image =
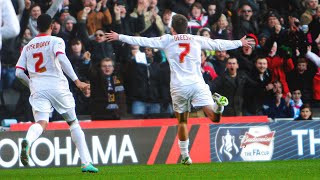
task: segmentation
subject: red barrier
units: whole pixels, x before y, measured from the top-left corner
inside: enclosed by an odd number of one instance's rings
[[[177,119],[173,118],[169,118],[167,119],[150,119],[128,120],[119,120],[97,121],[80,121],[81,127],[85,129],[106,128],[120,128],[139,127],[143,127],[166,126],[173,126],[177,125]],[[220,124],[241,123],[257,123],[268,122],[267,116],[244,116],[240,117],[222,117]],[[47,130],[65,130],[70,129],[66,122],[53,122],[48,124]],[[27,131],[32,124],[33,123],[17,123],[19,124],[14,124],[10,126],[10,131]],[[212,122],[207,118],[190,118],[187,123],[191,125],[194,124],[211,124]]]

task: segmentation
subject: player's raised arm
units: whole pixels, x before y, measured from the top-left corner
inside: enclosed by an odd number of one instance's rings
[[[207,38],[199,36],[197,36],[197,39],[202,42],[201,43],[202,49],[211,50],[219,50],[219,51],[235,49],[240,47],[243,46],[250,46],[255,44],[255,42],[251,40],[247,40],[245,36],[239,40],[230,40],[216,39],[214,40]]]
[[[159,37],[152,38],[142,37],[136,37],[119,34],[115,32],[111,31],[110,33],[106,33],[106,37],[108,41],[112,41],[119,40],[126,43],[133,45],[137,45],[147,47],[162,49],[166,46],[168,37],[170,37],[170,35],[166,35]]]
[[[1,8],[0,12],[2,12],[2,22],[0,22],[0,35],[5,39],[14,37],[18,35],[20,31],[20,25],[11,1],[6,1],[6,0],[4,1],[0,1],[3,3],[0,8]],[[0,50],[1,48],[1,42],[0,43]],[[1,41],[1,37],[0,40]]]

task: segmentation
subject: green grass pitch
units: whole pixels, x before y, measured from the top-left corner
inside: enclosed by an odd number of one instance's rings
[[[65,180],[74,179],[123,179],[127,180],[136,179],[205,179],[215,179],[219,178],[228,179],[306,179],[320,179],[320,159],[315,159],[313,160],[298,160],[280,161],[258,162],[229,162],[219,163],[197,164],[193,164],[189,166],[184,166],[179,164],[173,165],[138,165],[116,166],[102,166],[98,167],[100,172],[96,174],[88,173],[83,173],[80,171],[80,167],[56,168],[28,168],[0,170],[1,179],[67,179]]]

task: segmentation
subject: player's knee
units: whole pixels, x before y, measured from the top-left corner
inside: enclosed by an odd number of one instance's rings
[[[48,124],[49,123],[45,120],[41,120],[37,121],[38,125],[39,123],[43,129],[44,130],[46,130],[46,128]]]
[[[178,119],[179,124],[184,123],[186,124],[188,119],[188,113],[184,112],[186,113],[176,113],[176,116]]]
[[[69,125],[70,125],[77,121],[76,112],[75,114],[75,109],[73,108],[70,109],[65,112],[66,113],[61,114],[62,116]]]

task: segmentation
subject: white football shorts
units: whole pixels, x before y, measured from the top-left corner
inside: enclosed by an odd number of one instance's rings
[[[75,106],[75,102],[72,94],[69,89],[58,89],[54,90],[45,90],[37,92],[36,92],[29,97],[29,101],[32,107],[33,112],[36,123],[39,120],[48,120],[49,118],[49,114],[53,111],[53,107],[59,114],[63,114],[67,112],[70,108],[74,108]]]
[[[214,103],[210,89],[208,85],[204,83],[197,83],[185,86],[184,86],[177,88],[171,88],[171,93],[172,99],[173,109],[175,112],[182,113],[187,111],[191,112],[191,104],[195,107],[203,107],[209,105],[213,105]]]

